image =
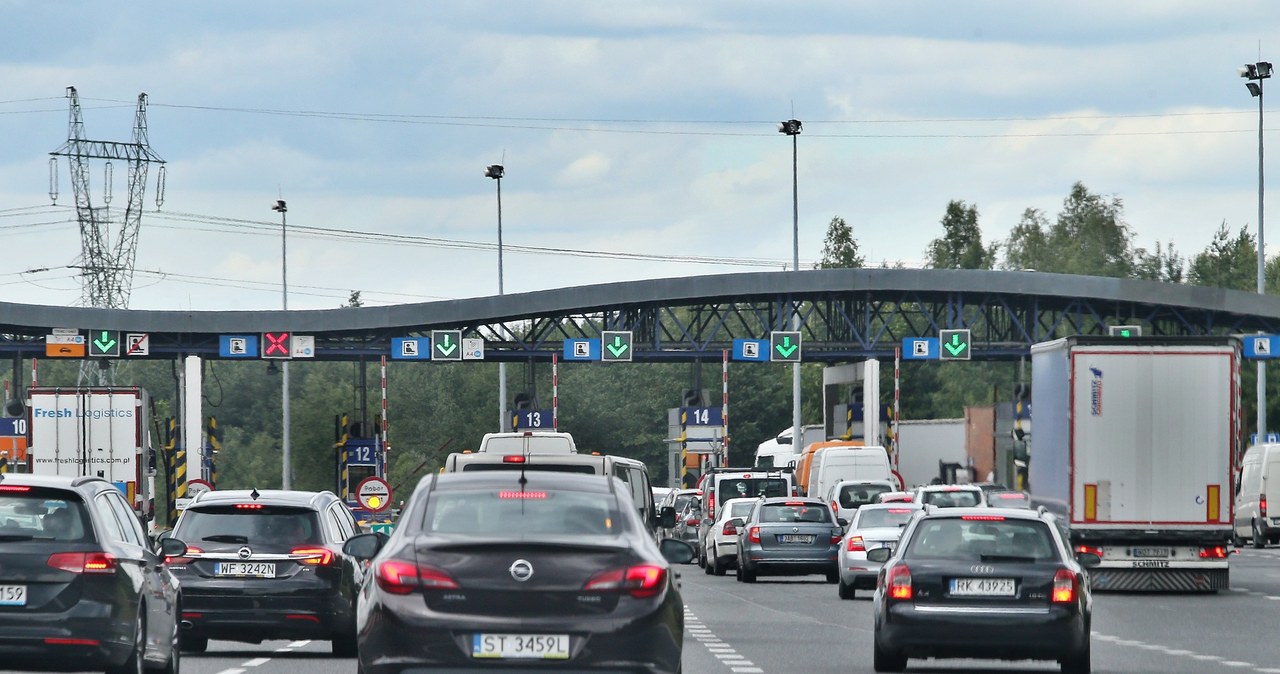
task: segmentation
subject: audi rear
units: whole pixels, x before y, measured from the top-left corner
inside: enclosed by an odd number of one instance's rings
[[[683,640],[683,604],[671,567],[693,559],[691,546],[669,538],[656,543],[632,504],[625,484],[618,479],[557,473],[504,471],[500,472],[432,474],[421,480],[391,537],[368,533],[349,540],[344,549],[355,558],[370,560],[373,580],[362,587],[358,611],[359,671],[365,674],[392,674],[427,669],[449,671],[481,669],[570,672],[679,672]]]

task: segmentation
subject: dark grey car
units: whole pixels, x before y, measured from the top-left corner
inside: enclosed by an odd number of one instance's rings
[[[741,582],[754,583],[758,575],[780,575],[825,574],[829,583],[839,582],[837,559],[844,524],[836,519],[830,507],[821,500],[814,498],[783,497],[762,499],[739,529],[737,579]]]

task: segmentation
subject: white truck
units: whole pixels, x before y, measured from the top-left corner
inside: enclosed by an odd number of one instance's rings
[[[1037,424],[1030,443],[1029,486],[1033,498],[1062,503],[1069,514],[1070,539],[1075,548],[1100,555],[1102,564],[1089,572],[1095,590],[1215,591],[1229,588],[1228,546],[1232,531],[1232,472],[1241,434],[1239,389],[1240,345],[1231,337],[1136,338],[1070,337],[1032,346],[1032,392]]]
[[[29,453],[30,473],[48,475],[97,476],[112,482],[124,495],[145,523],[153,525],[155,512],[154,503],[155,453],[151,442],[150,397],[144,389],[137,387],[31,387],[28,393],[30,440]]]
[[[793,440],[793,427],[789,427],[779,433],[773,438],[759,444],[755,453],[753,465],[758,468],[782,468],[793,465],[805,448],[815,442],[821,442],[826,440],[825,429],[822,424],[802,426],[801,439],[798,445]]]

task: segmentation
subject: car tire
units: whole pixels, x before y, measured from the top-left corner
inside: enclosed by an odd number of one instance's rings
[[[838,595],[841,600],[851,600],[855,598],[856,592],[854,586],[845,583],[842,577],[838,582]]]
[[[353,658],[357,656],[358,652],[358,646],[357,637],[353,626],[349,633],[335,636],[331,641],[331,652],[334,657],[339,658]]]
[[[1084,647],[1079,651],[1060,661],[1061,671],[1064,674],[1090,674],[1091,670],[1091,659],[1089,643],[1087,639]]]
[[[753,569],[748,568],[744,565],[740,564],[740,577],[743,582],[748,583],[755,583],[757,579],[757,571]]]
[[[129,656],[122,664],[115,666],[108,666],[105,670],[107,674],[143,674],[145,661],[144,656],[146,627],[144,618],[145,612],[145,607],[139,605],[135,625],[134,642],[132,651]]]
[[[838,570],[833,572],[828,572],[826,575],[826,580],[828,584],[834,584],[840,582],[841,579]]]
[[[699,567],[705,568],[706,564],[706,559],[705,550],[700,549],[697,558],[697,563]]]
[[[718,557],[716,557],[713,569],[716,576],[722,576],[726,575],[728,566],[727,567],[727,563],[722,563]]]
[[[714,562],[710,562],[702,566],[706,575],[712,575],[715,571],[714,566]]]
[[[873,643],[873,669],[877,672],[904,672],[907,666],[907,659],[904,655],[890,653],[882,649],[878,643]]]
[[[1231,538],[1231,543],[1235,548],[1239,549],[1245,547],[1245,540],[1239,536],[1234,527]]]
[[[1252,547],[1259,549],[1265,548],[1267,540],[1262,534],[1259,528],[1257,521],[1252,522]]]
[[[207,651],[209,641],[207,637],[199,637],[184,635],[181,638],[181,649],[186,652],[191,653],[203,653]]]

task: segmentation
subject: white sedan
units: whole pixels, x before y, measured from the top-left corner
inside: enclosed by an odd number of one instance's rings
[[[755,498],[736,498],[726,501],[717,511],[717,520],[712,523],[705,540],[705,557],[707,561],[704,568],[707,574],[722,576],[737,564],[737,547],[738,533],[737,526],[746,519],[759,499]]]
[[[882,563],[867,560],[867,551],[883,547],[895,547],[904,528],[913,515],[924,508],[920,503],[866,504],[857,509],[838,550],[838,565],[840,578],[837,590],[841,599],[853,599],[857,589],[874,589]]]

